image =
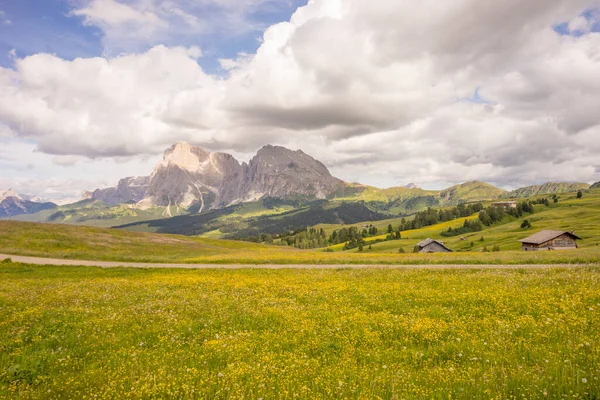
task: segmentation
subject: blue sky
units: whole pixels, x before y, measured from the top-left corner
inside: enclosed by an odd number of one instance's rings
[[[84,18],[73,14],[73,11],[84,6],[87,1],[59,0],[0,0],[0,66],[9,67],[13,66],[13,55],[9,54],[14,48],[17,57],[21,58],[38,53],[51,53],[67,60],[107,55],[115,55],[103,45],[104,32],[99,27],[84,23]],[[254,53],[260,45],[260,38],[264,29],[273,24],[288,20],[298,7],[306,4],[308,0],[291,0],[269,1],[244,10],[243,20],[236,26],[225,26],[228,22],[225,15],[229,10],[214,4],[196,4],[192,0],[178,2],[180,6],[188,6],[184,11],[192,15],[214,20],[216,25],[222,23],[222,28],[205,34],[186,34],[180,31],[133,43],[126,43],[124,48],[118,48],[117,53],[143,52],[154,45],[162,44],[168,46],[197,46],[202,49],[203,57],[198,62],[208,73],[219,74],[224,73],[217,60],[224,58],[235,58],[238,53]],[[123,0],[124,5],[132,2]]]

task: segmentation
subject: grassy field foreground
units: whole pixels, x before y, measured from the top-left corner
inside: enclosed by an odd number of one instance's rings
[[[287,247],[264,245],[244,242],[147,233],[88,227],[8,221],[0,221],[0,253],[7,254],[81,260],[92,260],[171,263],[239,264],[427,264],[600,264],[600,246],[593,246],[571,251],[537,252],[507,251],[492,253],[470,252],[460,252],[445,254],[402,254],[386,252],[340,252],[328,253],[321,250],[299,250]],[[411,240],[392,241],[394,246],[402,246]],[[405,235],[414,235],[412,230]]]
[[[232,399],[384,398],[598,398],[600,394],[600,269],[594,268],[503,270],[233,270],[178,270],[102,269],[82,267],[41,267],[0,263],[0,398],[199,398]]]

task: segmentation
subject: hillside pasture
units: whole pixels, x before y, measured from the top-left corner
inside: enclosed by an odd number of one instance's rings
[[[299,250],[288,247],[263,245],[245,242],[125,231],[119,230],[61,225],[0,221],[0,254],[7,254],[67,259],[162,263],[237,264],[383,264],[391,265],[399,264],[448,264],[457,265],[480,264],[595,264],[600,262],[600,246],[590,246],[578,250],[555,252],[538,252],[504,251],[495,253],[459,252],[444,254],[400,254],[392,249],[380,252],[369,251],[327,252],[321,250]],[[398,241],[380,243],[393,246],[404,245],[410,247],[418,239],[405,239]]]

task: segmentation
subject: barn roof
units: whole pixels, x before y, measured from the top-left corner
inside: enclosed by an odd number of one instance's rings
[[[446,246],[445,246],[443,242],[436,240],[428,238],[422,241],[417,244],[418,247],[423,248],[427,246],[432,243],[436,243],[441,246],[450,251],[453,251]]]
[[[541,244],[554,239],[564,234],[568,235],[575,239],[581,240],[581,238],[571,232],[563,231],[548,230],[544,230],[537,233],[519,241],[519,242],[526,243],[537,244]]]

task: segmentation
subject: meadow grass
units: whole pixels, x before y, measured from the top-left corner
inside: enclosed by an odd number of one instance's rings
[[[461,252],[442,254],[398,254],[397,250],[377,252],[368,250],[361,252],[325,252],[321,250],[300,250],[288,247],[262,245],[245,242],[125,231],[112,229],[4,221],[0,221],[0,253],[67,259],[140,262],[176,263],[239,264],[512,264],[600,264],[600,246],[592,246],[572,251],[538,252],[504,251],[495,253]],[[409,252],[417,238],[384,243],[393,246],[407,246]]]
[[[405,270],[401,269],[333,270],[189,270],[100,269],[85,267],[41,267],[19,264],[0,264],[0,398],[81,399],[102,398],[321,399],[477,398],[500,399],[565,398],[594,399],[600,397],[600,270],[595,268],[496,270]]]
[[[372,248],[367,250],[372,253],[397,253],[401,247],[405,252],[411,252],[416,244],[426,238],[440,239],[448,246],[455,251],[468,251],[473,253],[480,252],[485,246],[490,250],[497,245],[501,250],[513,253],[519,251],[521,247],[519,240],[543,229],[573,231],[584,240],[579,241],[579,246],[592,252],[596,252],[600,246],[600,190],[587,191],[582,199],[576,199],[576,193],[559,194],[559,203],[551,203],[549,207],[541,205],[535,205],[535,214],[527,214],[518,219],[508,216],[503,223],[487,227],[482,231],[451,237],[443,237],[441,233],[447,231],[449,227],[456,228],[462,227],[465,219],[477,219],[477,214],[467,218],[461,218],[422,228],[402,232],[403,240],[374,243],[369,243],[377,239],[383,239],[388,234],[366,239]],[[524,229],[519,226],[526,218],[534,226],[530,229]],[[342,251],[344,244],[329,247],[334,251]],[[349,252],[357,252],[356,248]],[[483,236],[484,240],[480,241]]]

